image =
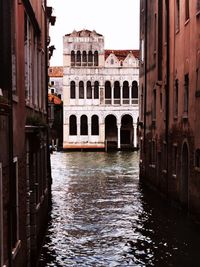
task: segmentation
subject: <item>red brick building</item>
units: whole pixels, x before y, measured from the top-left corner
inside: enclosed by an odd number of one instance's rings
[[[186,0],[166,1],[152,0],[154,1],[141,0],[140,15],[141,24],[140,29],[141,55],[140,72],[140,135],[140,146],[141,150],[140,165],[140,177],[158,189],[160,192],[169,197],[172,201],[180,203],[185,209],[198,216],[200,215],[200,121],[199,113],[200,109],[200,1],[196,0],[192,1]]]
[[[46,7],[46,1],[30,0],[0,0],[0,30],[1,34],[0,45],[0,157],[0,266],[14,267],[36,266],[36,262],[43,237],[46,224],[49,205],[51,180],[50,165],[48,146],[47,107],[48,80],[47,69],[49,57],[48,44],[48,25],[55,22],[55,18],[51,14],[53,9]]]

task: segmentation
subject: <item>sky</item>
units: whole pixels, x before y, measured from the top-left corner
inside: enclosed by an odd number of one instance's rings
[[[53,6],[53,15],[56,16],[56,21],[55,26],[50,26],[50,33],[51,41],[50,45],[54,45],[56,49],[50,61],[51,66],[63,66],[63,35],[70,33],[74,30],[78,31],[83,29],[94,30],[104,36],[105,49],[139,49],[139,0],[47,0],[48,6]]]

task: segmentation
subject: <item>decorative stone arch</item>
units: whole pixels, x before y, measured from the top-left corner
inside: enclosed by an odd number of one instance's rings
[[[181,153],[181,167],[180,184],[179,190],[180,194],[180,200],[182,205],[186,208],[188,208],[189,200],[189,146],[187,140],[184,140],[182,144]]]

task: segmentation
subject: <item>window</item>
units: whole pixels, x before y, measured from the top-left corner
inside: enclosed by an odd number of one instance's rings
[[[73,51],[71,51],[71,66],[75,66],[75,52]]]
[[[129,86],[128,81],[124,81],[123,84],[123,98],[129,98]]]
[[[86,115],[82,115],[81,118],[81,129],[80,134],[83,135],[88,135],[88,120]]]
[[[97,115],[93,115],[92,118],[92,125],[91,134],[94,135],[99,135],[99,119]]]
[[[112,57],[110,63],[112,66],[114,63],[114,59]]]
[[[79,51],[77,51],[76,58],[76,66],[81,66],[81,52]]]
[[[105,84],[105,97],[106,99],[110,99],[111,97],[111,85],[110,81],[106,81]]]
[[[87,66],[87,55],[86,51],[83,51],[82,56],[82,66]]]
[[[79,84],[79,99],[84,99],[84,85],[83,81],[80,81]]]
[[[180,0],[176,0],[176,5],[175,9],[176,7],[175,13],[176,11],[175,15],[176,14],[175,18],[175,22],[176,30],[177,32],[180,28]]]
[[[200,149],[197,149],[195,152],[195,167],[200,168]]]
[[[190,15],[189,12],[190,14],[189,9],[189,0],[185,0],[185,21],[189,20]]]
[[[93,64],[93,56],[92,51],[89,51],[88,56],[88,66],[92,66]]]
[[[189,76],[187,73],[184,78],[184,113],[187,114],[188,114],[189,100]]]
[[[178,115],[178,103],[179,89],[179,83],[178,79],[175,80],[174,95],[174,116],[177,117]]]
[[[94,66],[98,66],[99,62],[98,64],[98,51],[95,51],[94,54]]]
[[[97,81],[95,81],[94,86],[94,99],[99,99],[99,82]]]
[[[120,97],[120,85],[118,81],[115,81],[114,84],[114,97],[115,99],[119,99]]]
[[[75,115],[71,115],[69,119],[69,135],[77,135],[77,119]]]
[[[76,87],[75,88],[75,83],[76,82],[72,81],[70,83],[70,97],[71,99],[75,99],[76,95],[75,91]]]
[[[91,99],[92,97],[92,89],[91,82],[89,81],[87,81],[87,99]]]
[[[51,86],[55,85],[54,84],[54,81],[51,81]]]
[[[138,85],[137,81],[133,81],[132,84],[132,98],[138,98]]]
[[[25,69],[25,94],[26,100],[30,103],[32,103],[32,78],[33,68],[32,70],[33,65],[32,46],[33,45],[32,30],[31,24],[27,15],[25,11],[24,16],[24,51]]]

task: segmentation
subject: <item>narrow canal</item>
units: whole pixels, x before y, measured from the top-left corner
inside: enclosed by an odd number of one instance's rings
[[[139,183],[138,172],[138,152],[117,152],[113,153],[95,152],[80,152],[66,153],[56,152],[51,156],[53,181],[52,190],[52,209],[48,229],[40,259],[40,267],[52,266],[57,267],[94,267],[153,266],[162,267],[166,266],[185,267],[191,267],[200,266],[199,259],[199,253],[200,233],[197,227],[182,213],[170,207],[153,193],[148,191]]]

